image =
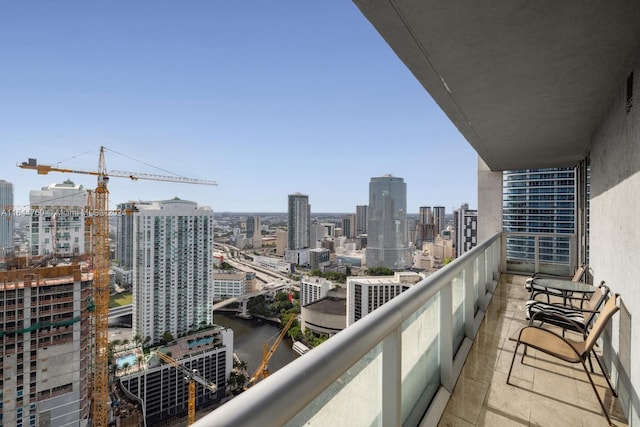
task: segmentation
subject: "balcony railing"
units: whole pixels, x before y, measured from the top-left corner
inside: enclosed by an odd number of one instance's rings
[[[531,274],[538,272],[563,276],[572,276],[577,268],[576,262],[577,238],[576,234],[546,233],[503,232],[502,237],[502,245],[503,249],[501,271],[525,274]]]
[[[463,365],[499,278],[502,250],[502,239],[499,233],[409,289],[322,344],[199,420],[195,426],[262,426],[303,425],[309,422],[321,425],[435,425],[443,412]]]

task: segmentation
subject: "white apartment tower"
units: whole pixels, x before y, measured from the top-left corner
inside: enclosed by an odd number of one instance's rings
[[[52,184],[39,190],[30,190],[30,203],[33,214],[31,224],[31,255],[54,255],[62,257],[85,254],[85,210],[87,206],[87,198],[88,192],[81,185],[77,185],[68,179],[61,184]]]
[[[174,337],[195,330],[203,324],[211,324],[213,320],[212,306],[213,296],[212,274],[213,268],[213,212],[211,208],[198,206],[195,202],[175,199],[165,201],[147,202],[137,205],[137,211],[133,213],[133,332],[145,338],[150,337],[152,343],[159,342],[167,331]]]

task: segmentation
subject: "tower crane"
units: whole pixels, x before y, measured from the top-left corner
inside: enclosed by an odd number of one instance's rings
[[[258,367],[255,372],[249,380],[247,388],[248,388],[255,384],[260,376],[264,379],[269,375],[268,364],[270,359],[273,355],[277,349],[284,336],[293,323],[297,316],[292,315],[268,351],[266,341],[264,345],[263,358],[261,363]]]
[[[68,169],[44,164],[38,164],[36,159],[32,158],[16,165],[21,168],[35,170],[38,174],[43,175],[53,172],[93,175],[97,177],[97,186],[93,194],[89,193],[88,205],[93,209],[87,215],[89,224],[91,225],[92,251],[91,255],[94,274],[93,281],[93,295],[95,307],[94,316],[94,343],[92,399],[93,425],[97,427],[106,427],[108,423],[109,380],[108,375],[108,319],[109,285],[108,206],[108,190],[107,185],[110,177],[127,178],[133,180],[139,179],[209,185],[217,185],[216,181],[194,179],[179,177],[140,173],[117,171],[111,171],[107,172],[104,154],[105,148],[101,145],[97,170]]]
[[[197,370],[193,369],[194,370],[189,369],[168,355],[156,350],[155,354],[162,360],[170,364],[182,372],[185,376],[184,378],[188,385],[188,413],[187,424],[190,425],[195,422],[195,382],[198,382],[212,393],[217,392],[217,385],[204,379],[203,377],[198,374]]]

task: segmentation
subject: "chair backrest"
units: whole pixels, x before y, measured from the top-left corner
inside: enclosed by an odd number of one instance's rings
[[[587,266],[588,265],[584,264],[577,269],[571,281],[576,282],[580,281],[584,275],[587,270]]]
[[[609,287],[602,281],[587,303],[587,309],[594,311],[599,311],[601,306],[605,301],[610,291]]]
[[[585,341],[585,347],[583,356],[589,354],[604,329],[614,314],[620,309],[618,304],[620,295],[616,293],[606,302],[605,306],[598,316],[598,317],[594,325],[590,331]]]

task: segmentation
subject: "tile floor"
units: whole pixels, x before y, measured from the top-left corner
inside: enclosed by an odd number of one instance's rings
[[[439,423],[440,427],[491,426],[607,426],[608,424],[581,364],[569,364],[530,349],[524,365],[519,362],[523,346],[520,346],[511,377],[510,385],[505,384],[516,342],[508,338],[517,336],[517,331],[526,324],[524,313],[524,303],[529,297],[523,286],[526,277],[503,274],[487,312],[444,413]],[[608,387],[598,365],[594,362],[595,373],[592,377],[615,426],[627,426],[626,418]]]

